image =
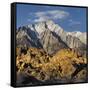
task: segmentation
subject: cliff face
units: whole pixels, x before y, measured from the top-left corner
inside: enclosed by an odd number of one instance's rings
[[[48,30],[47,30],[43,32],[41,36],[41,43],[44,49],[48,54],[52,54],[59,50],[63,49],[64,48],[68,48],[68,47],[61,39],[56,33]]]

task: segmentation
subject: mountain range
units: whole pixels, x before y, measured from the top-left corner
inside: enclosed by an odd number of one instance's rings
[[[16,39],[17,47],[27,47],[25,46],[30,47],[43,48],[48,54],[52,54],[59,50],[66,48],[71,48],[77,50],[83,54],[86,54],[87,41],[86,40],[87,35],[86,32],[82,33],[84,32],[76,31],[72,32],[68,32],[64,30],[63,29],[62,27],[55,23],[51,20],[47,20],[47,21],[35,23],[36,24],[31,24],[23,26],[18,28],[16,32]]]

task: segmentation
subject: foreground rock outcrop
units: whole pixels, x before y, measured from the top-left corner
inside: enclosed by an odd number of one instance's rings
[[[32,76],[33,78],[33,79],[37,81],[37,84],[39,81],[42,85],[43,82],[44,84],[47,83],[71,83],[82,82],[86,82],[87,78],[87,59],[79,54],[80,53],[75,52],[75,50],[73,49],[63,49],[52,55],[48,55],[43,49],[31,48],[16,48],[17,54],[16,60],[17,76],[18,77],[18,75],[21,76],[18,74],[22,73],[26,75],[25,78],[26,76],[31,78]],[[35,83],[30,80],[28,83]],[[17,83],[19,79],[20,82],[19,78],[17,78]],[[21,81],[20,83],[22,83]]]

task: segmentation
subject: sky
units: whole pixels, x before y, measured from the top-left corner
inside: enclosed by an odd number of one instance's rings
[[[21,26],[22,26],[26,25],[40,22],[48,20],[52,20],[66,31],[72,32],[75,31],[86,32],[86,21],[87,17],[86,8],[82,7],[84,8],[76,7],[70,7],[58,6],[54,6],[44,5],[46,6],[40,5],[35,5],[31,4],[33,5],[27,4],[17,4],[16,11],[16,17],[17,21],[16,19],[17,23],[16,21],[17,25],[16,23],[17,28]]]

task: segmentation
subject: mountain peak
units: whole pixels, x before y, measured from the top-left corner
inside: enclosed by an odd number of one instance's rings
[[[40,22],[39,22],[35,24],[29,24],[31,25],[21,27],[20,30],[17,30],[17,40],[18,38],[17,43],[21,44],[19,43],[27,43],[29,42],[28,46],[29,45],[34,46],[32,45],[39,47],[37,46],[45,47],[45,49],[46,49],[51,52],[52,52],[53,49],[56,44],[56,47],[54,48],[58,48],[60,49],[62,47],[67,45],[69,48],[77,48],[83,46],[83,48],[86,44],[86,34],[79,31],[71,32],[67,32],[62,29],[58,24],[54,23],[54,21],[50,20],[46,20],[48,21]],[[47,49],[49,48],[50,50]]]

